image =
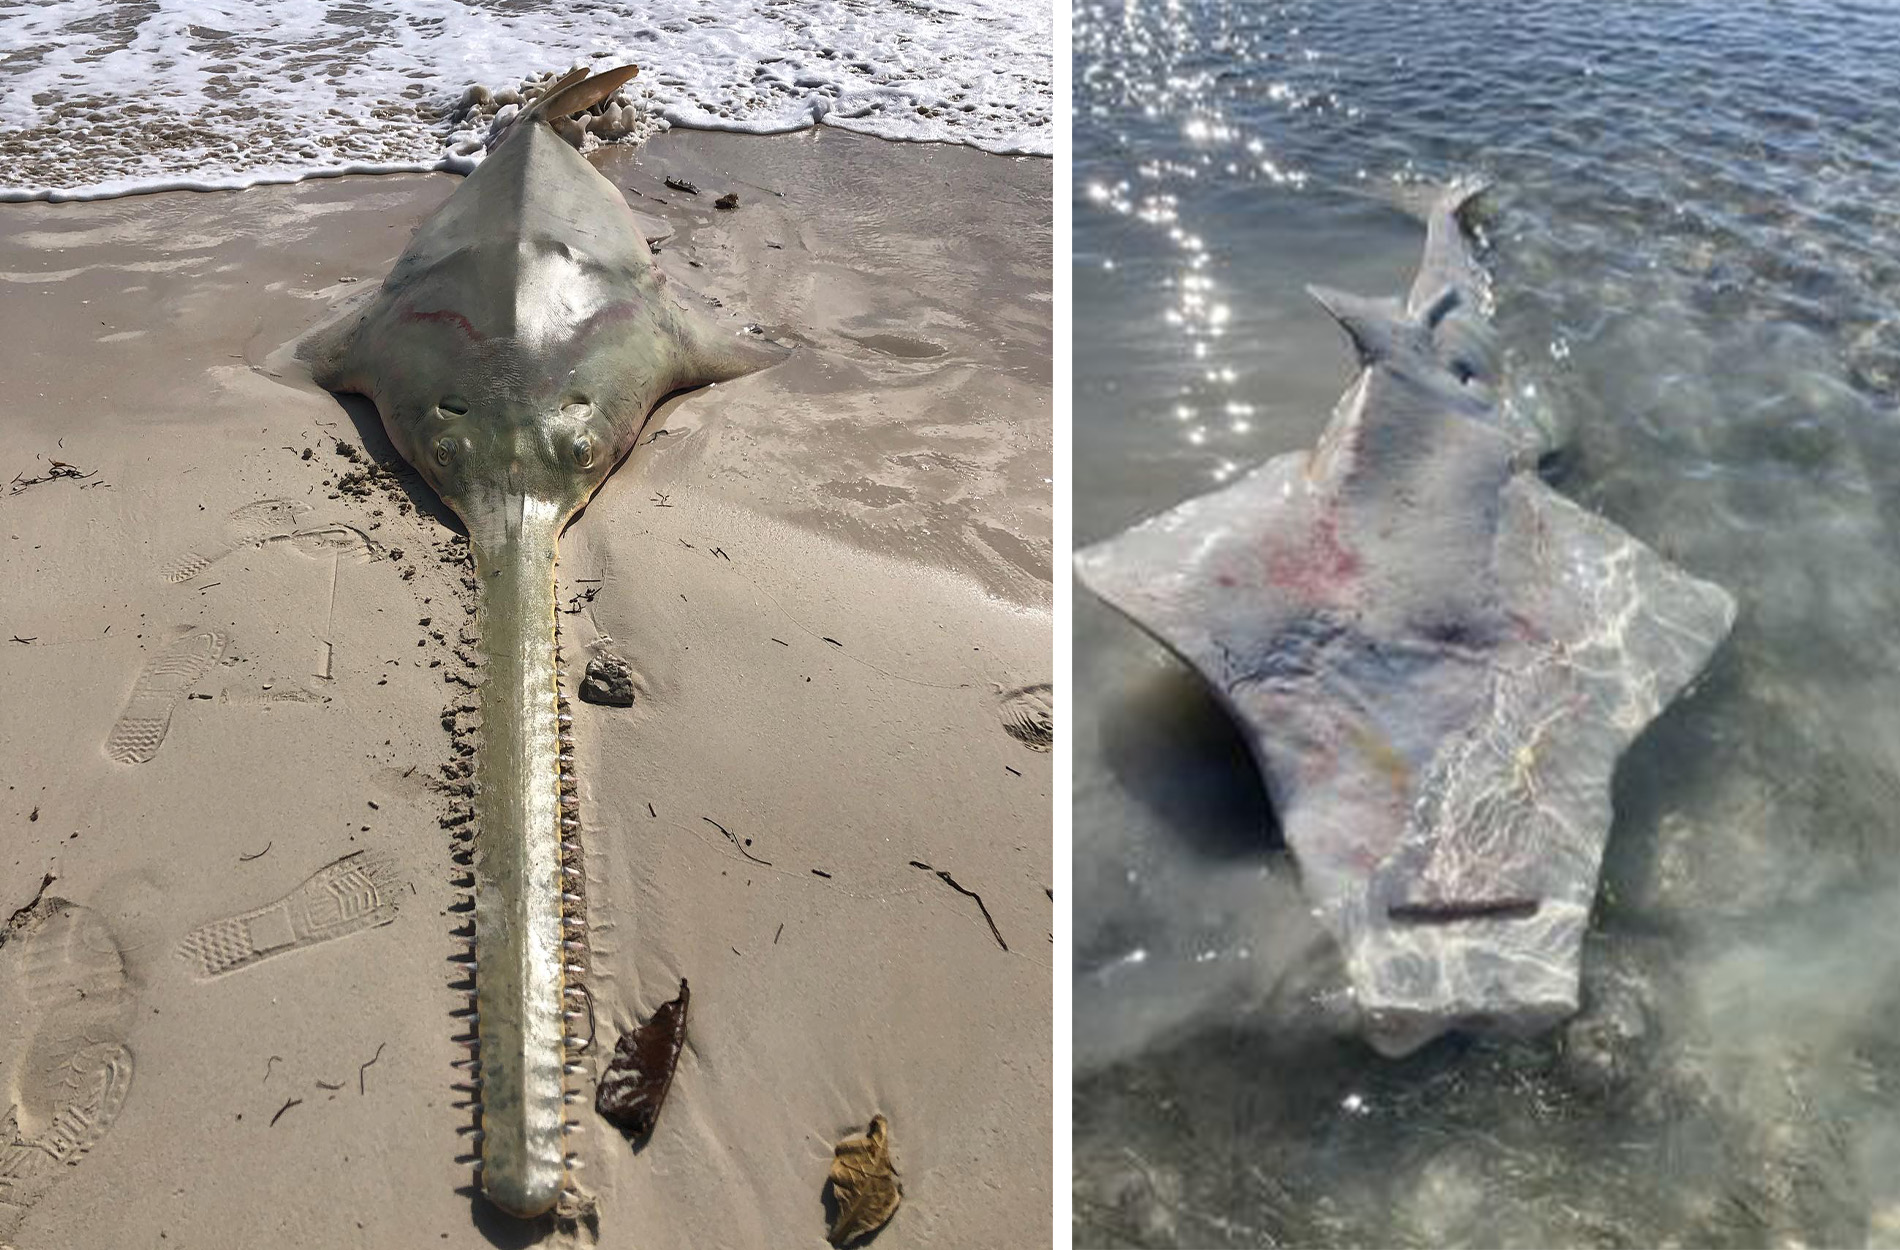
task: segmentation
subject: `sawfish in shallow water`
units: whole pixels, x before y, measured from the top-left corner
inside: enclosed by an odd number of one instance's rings
[[[475,993],[482,1188],[504,1210],[526,1217],[552,1208],[566,1183],[566,1017],[580,945],[576,811],[556,640],[555,561],[559,533],[633,445],[652,407],[671,392],[740,376],[776,361],[776,351],[720,328],[672,295],[622,194],[557,134],[552,124],[604,100],[637,71],[627,66],[592,76],[577,69],[524,110],[482,163],[420,229],[368,304],[312,336],[301,349],[321,386],[372,398],[391,442],[466,524],[474,560],[484,667],[474,791]]]
[[[1460,216],[1480,185],[1447,189],[1428,207],[1425,258],[1405,298],[1376,300],[1311,289],[1348,335],[1361,367],[1313,451],[1276,456],[1227,487],[1188,501],[1076,556],[1082,583],[1194,666],[1237,720],[1263,775],[1310,904],[1340,946],[1366,1037],[1385,1054],[1403,1054],[1454,1028],[1533,1033],[1577,1009],[1582,944],[1611,821],[1610,784],[1616,759],[1699,672],[1731,628],[1736,606],[1725,590],[1687,575],[1632,536],[1553,491],[1534,471],[1551,438],[1500,397],[1486,276],[1471,254]]]

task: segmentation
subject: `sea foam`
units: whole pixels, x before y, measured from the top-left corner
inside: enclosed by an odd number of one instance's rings
[[[0,200],[97,198],[160,189],[214,189],[348,173],[471,169],[480,159],[485,124],[469,124],[458,104],[471,84],[501,90],[534,73],[578,64],[641,66],[626,94],[649,119],[641,133],[669,125],[760,133],[791,131],[822,123],[893,139],[956,142],[996,153],[1053,152],[1053,39],[1050,7],[995,0],[816,0],[777,4],[733,0],[583,0],[559,5],[508,0],[385,0],[373,6],[296,0],[0,0]]]

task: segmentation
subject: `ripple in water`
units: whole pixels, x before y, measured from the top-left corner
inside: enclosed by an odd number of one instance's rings
[[[1077,595],[1077,963],[1076,1238],[1081,1245],[1889,1244],[1900,1229],[1900,970],[1888,935],[1900,905],[1900,642],[1900,307],[1900,11],[1844,4],[1621,6],[1320,3],[1182,3],[1080,5],[1075,12],[1076,540],[1092,541],[1314,437],[1351,373],[1348,354],[1303,283],[1387,295],[1409,280],[1423,237],[1390,203],[1395,184],[1481,171],[1496,183],[1482,225],[1516,402],[1570,432],[1558,486],[1739,597],[1742,619],[1699,692],[1665,717],[1625,760],[1580,1019],[1558,1035],[1523,1043],[1448,1041],[1398,1064],[1377,1059],[1345,1031],[1336,971],[1303,908],[1242,747],[1184,669],[1083,595]]]

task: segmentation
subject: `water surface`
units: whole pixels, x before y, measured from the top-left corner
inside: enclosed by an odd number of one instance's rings
[[[1052,150],[1051,14],[1047,7],[986,0],[885,3],[880,0],[352,0],[341,3],[239,0],[0,0],[0,199],[83,199],[157,189],[235,187],[337,173],[443,169],[466,173],[479,158],[488,120],[456,108],[470,84],[500,91],[537,72],[635,63],[642,72],[626,92],[641,117],[640,132],[673,125],[754,133],[786,132],[824,123],[892,139],[952,142],[997,152],[1046,154]]]

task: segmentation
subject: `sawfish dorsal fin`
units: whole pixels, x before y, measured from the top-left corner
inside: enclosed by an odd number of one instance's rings
[[[1398,340],[1409,328],[1396,301],[1359,296],[1318,285],[1309,285],[1306,290],[1335,320],[1348,337],[1362,366],[1368,366],[1391,356]]]
[[[530,111],[530,115],[550,119],[569,117],[590,108],[609,96],[638,74],[638,65],[626,65],[591,75],[587,67],[578,68],[556,82]]]

